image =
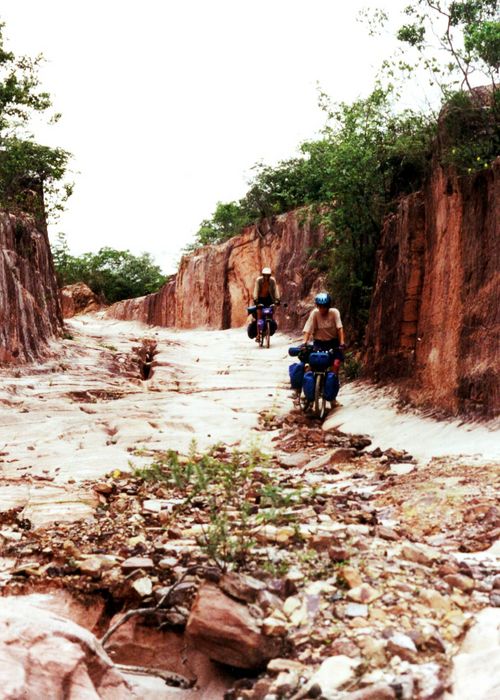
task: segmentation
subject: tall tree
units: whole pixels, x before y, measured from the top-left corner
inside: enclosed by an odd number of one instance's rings
[[[0,206],[17,209],[27,209],[43,220],[46,208],[53,214],[59,210],[72,191],[72,185],[63,182],[70,154],[62,149],[45,146],[36,143],[29,129],[33,114],[48,114],[52,106],[50,95],[42,89],[39,78],[39,68],[43,60],[42,54],[35,57],[19,56],[6,48],[4,34],[5,24],[0,22]],[[50,122],[58,121],[60,114],[52,114],[49,118]]]
[[[401,51],[392,59],[388,59],[384,64],[391,79],[407,79],[420,65],[428,72],[431,84],[438,84],[446,98],[458,89],[472,90],[473,86],[488,81],[494,89],[498,85],[500,62],[500,13],[498,0],[416,0],[404,9],[405,20],[395,34],[402,44]],[[363,15],[368,22],[371,33],[375,33],[387,23],[388,15],[379,9],[372,11],[364,11]]]

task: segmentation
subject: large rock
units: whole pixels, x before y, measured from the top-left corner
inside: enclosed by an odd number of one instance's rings
[[[126,681],[117,670],[96,639],[88,630],[50,611],[43,611],[21,599],[3,597],[0,612],[0,676],[2,680],[1,697],[5,700],[18,700],[22,698],[70,698],[74,700],[110,700],[135,698]]]
[[[452,690],[451,694],[446,696],[446,700],[497,700],[500,696],[500,608],[485,608],[478,614],[476,624],[469,631],[465,638],[460,651],[453,661],[453,667],[451,676]]]
[[[73,284],[66,286],[60,289],[63,318],[70,318],[76,315],[84,313],[88,313],[99,310],[101,306],[97,297],[91,289],[83,282]]]
[[[282,298],[288,303],[288,308],[278,310],[277,318],[280,329],[296,329],[310,310],[313,285],[319,284],[317,272],[308,267],[310,250],[317,247],[324,237],[324,230],[316,225],[306,210],[297,210],[261,222],[257,225],[247,227],[241,234],[222,244],[206,246],[182,259],[177,275],[158,292],[139,298],[116,303],[106,312],[108,316],[119,319],[132,319],[155,325],[185,328],[206,327],[220,329],[243,326],[247,317],[246,307],[252,302],[253,284],[263,266],[271,266],[280,286]]]
[[[199,590],[190,614],[186,630],[195,648],[204,653],[213,660],[236,667],[250,669],[263,667],[270,659],[279,655],[281,650],[280,640],[262,635],[260,623],[250,613],[248,607],[227,596],[216,585],[205,583]]]
[[[0,363],[20,363],[39,359],[48,354],[50,347],[50,341],[60,335],[62,330],[62,316],[56,279],[47,235],[45,231],[37,228],[29,216],[15,216],[6,212],[0,212]]]
[[[438,152],[424,190],[402,199],[396,212],[386,220],[382,236],[366,341],[365,364],[370,377],[383,380],[407,378],[402,390],[415,403],[437,407],[452,413],[474,411],[487,416],[495,413],[500,406],[500,380],[496,368],[500,331],[498,311],[498,291],[500,280],[499,211],[500,207],[500,157],[489,168],[469,177],[458,177],[454,171],[441,167]]]

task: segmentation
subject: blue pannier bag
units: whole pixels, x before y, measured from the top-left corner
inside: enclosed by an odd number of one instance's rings
[[[339,380],[337,375],[333,372],[327,372],[325,380],[324,389],[324,399],[331,402],[335,400],[339,390]]]
[[[327,369],[331,364],[332,360],[330,354],[327,352],[321,351],[312,352],[309,356],[309,363],[312,369],[318,371],[322,371]]]
[[[294,363],[289,366],[289,375],[292,389],[301,390],[304,376],[304,371],[305,367],[304,363]]]
[[[314,401],[315,385],[315,376],[313,372],[309,371],[304,374],[303,385],[302,384],[304,395],[308,401]]]

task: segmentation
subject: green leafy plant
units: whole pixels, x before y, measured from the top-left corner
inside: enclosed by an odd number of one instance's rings
[[[401,43],[400,49],[393,58],[385,61],[383,65],[386,78],[401,85],[410,78],[414,78],[417,71],[422,68],[427,75],[429,86],[439,86],[446,101],[455,91],[465,89],[470,92],[478,82],[477,75],[483,81],[488,81],[494,88],[497,83],[500,64],[500,20],[497,0],[417,0],[404,8],[405,21],[396,32],[396,37]],[[373,36],[385,26],[389,18],[386,12],[378,10],[365,10],[362,14]]]
[[[172,493],[184,499],[175,512],[188,512],[194,501],[206,516],[198,540],[200,545],[210,559],[223,569],[230,565],[236,567],[244,566],[255,543],[255,534],[265,522],[291,522],[291,514],[285,512],[291,504],[300,502],[300,492],[292,489],[284,489],[273,483],[264,468],[270,459],[255,445],[245,452],[235,451],[221,458],[219,445],[199,455],[194,444],[187,458],[181,457],[174,451],[170,450],[158,456],[152,464],[144,468],[137,468],[133,470],[134,477],[148,481],[161,482],[172,489]],[[261,507],[264,515],[259,517]]]
[[[330,105],[326,96],[322,96],[322,104],[327,117],[323,141],[310,144],[311,161],[319,160],[324,174],[324,195],[330,196],[331,206],[323,213],[323,224],[329,231],[313,260],[313,264],[326,275],[328,286],[333,292],[334,304],[339,307],[351,326],[351,335],[356,341],[360,339],[367,320],[373,281],[375,257],[384,218],[394,207],[399,195],[417,190],[421,187],[427,171],[435,128],[433,120],[408,109],[398,114],[393,112],[392,91],[383,89],[379,86],[366,98],[350,104]]]
[[[51,106],[50,95],[41,89],[38,73],[44,57],[17,56],[5,47],[4,24],[0,22],[0,205],[11,210],[27,212],[33,215],[39,224],[45,225],[46,216],[55,218],[72,192],[73,184],[64,180],[70,155],[66,150],[37,144],[29,132],[29,125],[34,115],[47,113]],[[49,122],[57,121],[60,115],[53,114]]]
[[[492,162],[500,152],[500,89],[496,89],[489,92],[483,93],[483,103],[479,102],[479,94],[473,95],[462,92],[456,93],[450,97],[443,111],[442,118],[442,129],[444,136],[442,159],[444,163],[456,167],[459,173],[468,175],[489,168]]]
[[[73,256],[70,252],[65,235],[60,233],[52,247],[54,265],[60,286],[81,282],[85,283],[99,296],[111,303],[124,299],[137,297],[157,291],[168,280],[161,271],[159,266],[155,264],[150,254],[144,253],[139,256],[134,255],[127,250],[121,251],[106,247],[102,248],[96,253],[85,253],[80,256]]]
[[[345,360],[341,367],[343,378],[347,381],[351,381],[358,378],[360,376],[362,367],[359,354],[358,352],[345,352]]]

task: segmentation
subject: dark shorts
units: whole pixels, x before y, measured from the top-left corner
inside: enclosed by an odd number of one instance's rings
[[[270,307],[274,302],[271,296],[269,295],[265,297],[258,297],[257,302],[257,304],[261,304],[265,306],[266,307]]]

